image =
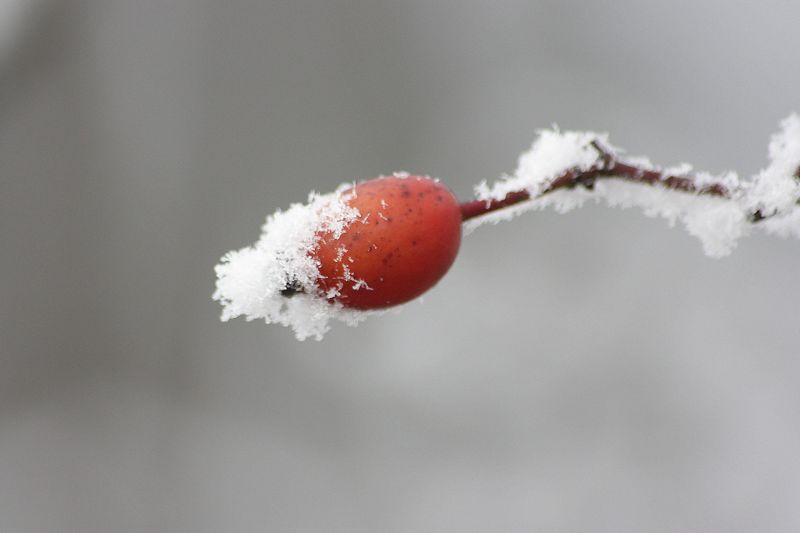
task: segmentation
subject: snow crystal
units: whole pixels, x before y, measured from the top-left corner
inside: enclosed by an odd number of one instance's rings
[[[291,327],[300,341],[310,336],[319,340],[328,329],[331,319],[337,319],[350,325],[356,324],[372,312],[356,311],[328,301],[334,294],[320,294],[316,282],[320,274],[318,262],[309,254],[317,245],[318,233],[330,232],[337,239],[349,223],[359,218],[359,211],[348,206],[344,190],[352,186],[346,183],[333,193],[321,195],[312,192],[307,204],[295,204],[285,211],[279,211],[269,216],[263,226],[261,236],[255,244],[226,254],[215,269],[218,278],[213,298],[223,305],[221,319],[225,321],[242,315],[248,320],[263,319],[268,323],[276,323]],[[288,288],[296,288],[296,293],[289,298],[281,293]]]
[[[712,185],[722,186],[729,198],[672,190],[664,186],[640,184],[614,179],[598,180],[591,190],[581,187],[546,192],[552,181],[569,171],[583,171],[602,167],[604,163],[599,147],[608,155],[619,158],[619,151],[609,144],[605,133],[541,130],[531,148],[520,156],[518,166],[513,175],[503,177],[491,186],[482,181],[475,189],[476,198],[487,201],[503,199],[508,193],[527,190],[531,200],[468,220],[465,229],[467,233],[481,225],[509,219],[525,211],[550,207],[561,213],[580,207],[588,200],[603,201],[613,207],[640,207],[646,215],[663,217],[672,225],[680,221],[689,233],[699,238],[707,255],[718,258],[727,255],[734,249],[739,238],[749,233],[752,227],[751,217],[766,217],[755,225],[773,234],[800,236],[800,180],[796,174],[800,165],[800,118],[795,113],[781,123],[781,131],[773,136],[769,147],[770,165],[750,180],[742,181],[733,171],[718,176],[702,172],[691,173],[693,168],[687,164],[660,170],[664,176],[690,176],[699,190]],[[646,170],[659,170],[645,158],[624,157],[624,162]]]

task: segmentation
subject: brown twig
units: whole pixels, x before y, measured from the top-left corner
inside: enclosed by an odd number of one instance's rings
[[[699,185],[694,177],[687,175],[674,175],[624,162],[618,159],[612,152],[595,141],[591,145],[598,151],[599,157],[597,163],[588,169],[570,169],[554,179],[544,188],[537,198],[561,189],[572,189],[579,186],[592,190],[597,179],[619,179],[630,182],[663,187],[669,189],[693,194],[726,198],[731,198],[733,192],[721,183],[715,183]],[[527,190],[510,192],[501,200],[473,200],[461,204],[462,220],[467,220],[533,199]],[[756,222],[768,217],[758,212],[751,214],[751,221]],[[800,178],[800,168],[797,174]]]

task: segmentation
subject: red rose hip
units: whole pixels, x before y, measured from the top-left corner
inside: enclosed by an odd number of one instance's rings
[[[360,217],[348,225],[337,240],[331,233],[320,235],[318,247],[311,253],[319,262],[320,275],[317,284],[322,293],[350,308],[359,309],[379,309],[404,303],[420,295],[433,286],[449,269],[455,258],[460,244],[462,219],[458,201],[444,185],[428,177],[415,176],[378,178],[358,184],[343,193],[348,204],[359,211]]]

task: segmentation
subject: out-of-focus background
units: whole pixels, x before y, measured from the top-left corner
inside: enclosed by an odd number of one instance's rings
[[[225,251],[254,242],[266,214],[346,181],[401,170],[440,176],[463,199],[477,181],[511,171],[538,128],[550,126],[610,131],[615,144],[669,166],[687,160],[703,170],[754,173],[766,163],[766,146],[780,119],[800,107],[800,3],[789,1],[396,1],[2,0],[0,12],[0,531],[590,531],[779,532],[800,530],[800,285],[800,243],[756,235],[725,260],[708,260],[690,235],[635,212],[592,206],[570,214],[532,213],[467,237],[453,270],[421,301],[352,329],[338,324],[322,342],[297,342],[287,328],[240,321],[222,324],[212,295],[214,264]]]

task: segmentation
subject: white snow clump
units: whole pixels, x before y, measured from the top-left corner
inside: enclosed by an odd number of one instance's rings
[[[319,264],[311,255],[317,244],[317,234],[329,232],[337,239],[348,224],[360,216],[358,210],[347,205],[344,190],[353,184],[344,184],[333,193],[322,195],[311,193],[307,204],[293,204],[287,211],[279,211],[267,217],[261,236],[255,244],[226,254],[215,268],[218,279],[213,297],[223,305],[221,320],[226,321],[242,315],[248,320],[263,319],[267,323],[276,323],[291,327],[300,341],[310,337],[320,340],[329,329],[330,319],[337,319],[353,326],[373,312],[360,311],[344,308],[340,303],[332,303],[319,293],[316,282],[319,276]],[[289,286],[297,289],[290,298],[281,293]]]

